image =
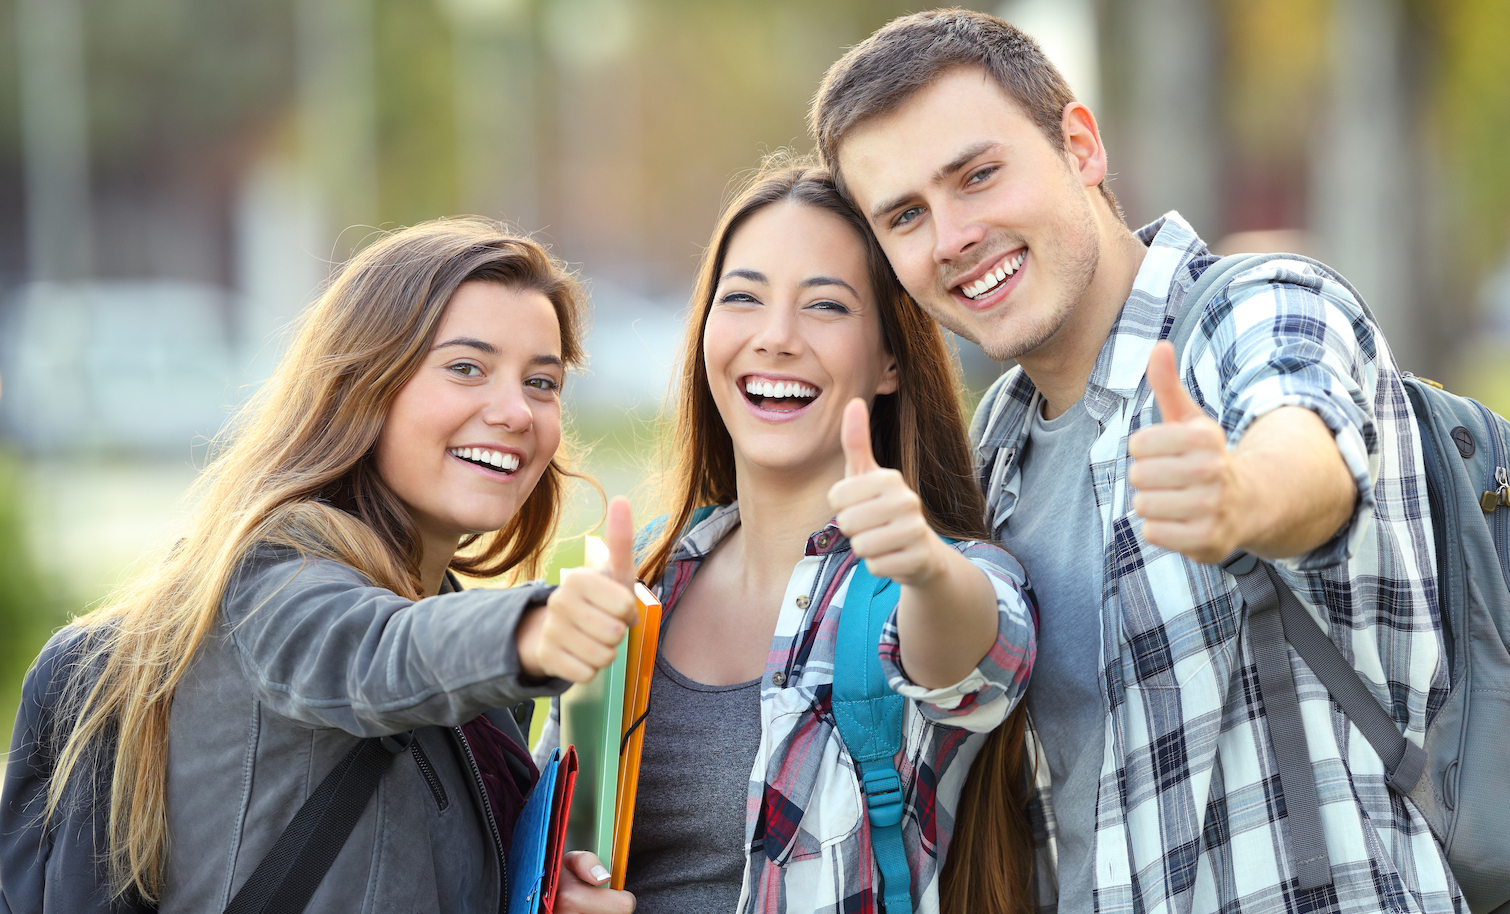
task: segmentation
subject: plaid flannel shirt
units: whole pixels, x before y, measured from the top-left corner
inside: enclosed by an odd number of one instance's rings
[[[1103,569],[1100,681],[1106,717],[1094,832],[1094,910],[1108,914],[1262,914],[1269,912],[1467,912],[1442,854],[1417,810],[1386,788],[1382,763],[1294,651],[1290,652],[1335,881],[1319,890],[1299,891],[1287,849],[1288,829],[1245,616],[1234,578],[1144,541],[1127,479],[1129,435],[1157,420],[1144,373],[1154,343],[1167,335],[1190,284],[1215,260],[1185,220],[1172,212],[1137,233],[1149,249],[1123,310],[1100,353],[1083,396],[1101,429],[1088,456],[1102,527],[1095,542]],[[1237,276],[1204,316],[1178,362],[1184,385],[1235,444],[1254,420],[1279,406],[1309,407],[1329,426],[1358,490],[1355,515],[1336,537],[1309,553],[1277,563],[1281,575],[1411,740],[1421,743],[1427,722],[1447,696],[1448,676],[1435,612],[1435,560],[1419,443],[1396,366],[1378,329],[1347,291],[1296,261],[1277,261]],[[1021,479],[1016,459],[1041,397],[1023,372],[1014,368],[993,386],[971,424],[993,529],[999,533],[1016,504]],[[1053,817],[1041,777],[1035,816],[1039,834],[1040,903],[1053,905]]]
[[[761,736],[750,778],[746,827],[747,860],[738,911],[835,914],[877,910],[877,877],[859,780],[832,717],[831,700],[837,619],[856,560],[844,535],[832,523],[809,538],[805,556],[794,569],[784,596],[761,685]],[[996,593],[999,623],[997,641],[972,673],[952,687],[928,690],[910,682],[900,668],[895,614],[885,625],[878,652],[890,686],[907,699],[902,748],[896,761],[904,793],[903,842],[912,875],[913,909],[921,914],[938,911],[938,880],[963,782],[988,732],[1004,719],[1023,691],[1034,654],[1034,628],[1020,564],[997,546],[964,541],[954,547],[986,573]],[[680,541],[656,590],[669,615],[703,560],[739,523],[737,505],[721,506]]]

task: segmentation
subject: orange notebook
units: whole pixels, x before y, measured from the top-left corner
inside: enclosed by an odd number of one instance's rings
[[[644,723],[657,653],[663,606],[643,584],[635,584],[639,615],[638,624],[629,630],[619,751],[618,785],[616,798],[611,888],[623,890],[627,874],[627,859],[632,829],[644,735]]]

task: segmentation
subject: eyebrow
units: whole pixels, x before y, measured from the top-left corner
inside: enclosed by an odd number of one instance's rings
[[[848,283],[843,280],[836,277],[822,276],[816,276],[803,281],[800,285],[801,288],[805,288],[834,285],[842,287],[848,291],[858,299],[860,296],[857,290]]]
[[[799,288],[806,288],[824,286],[841,286],[859,299],[860,294],[850,283],[836,277],[820,275],[806,279],[799,283]],[[731,278],[738,278],[770,286],[768,276],[758,271],[742,268],[731,270],[724,275],[721,281],[726,281]]]
[[[500,351],[490,343],[475,338],[465,337],[456,337],[433,346],[431,351],[458,346],[472,348],[489,355],[497,355]]]
[[[936,185],[944,182],[962,169],[974,159],[983,154],[1002,147],[1001,143],[989,140],[983,140],[966,147],[951,160],[939,168],[930,179],[930,184]],[[871,211],[870,216],[872,220],[878,221],[886,214],[899,208],[913,199],[914,193],[910,191],[876,205]]]
[[[438,344],[432,347],[432,352],[449,347],[465,347],[475,349],[487,355],[499,355],[499,349],[491,343],[471,337],[457,337]],[[548,354],[537,354],[528,360],[528,364],[560,367],[564,367],[564,362],[560,357]]]

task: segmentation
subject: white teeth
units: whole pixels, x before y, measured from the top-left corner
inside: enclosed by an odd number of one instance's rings
[[[519,455],[482,448],[452,448],[448,452],[464,460],[477,463],[486,464],[498,469],[511,472],[518,469],[520,462]]]
[[[755,379],[749,379],[746,383],[746,391],[752,395],[774,399],[799,397],[804,398],[815,398],[819,392],[814,388],[797,382],[773,382]]]
[[[962,292],[969,298],[973,300],[978,299],[988,292],[993,290],[1005,280],[1020,268],[1026,256],[1027,250],[1023,249],[1017,256],[999,266],[996,270],[988,273],[978,280],[963,287]]]

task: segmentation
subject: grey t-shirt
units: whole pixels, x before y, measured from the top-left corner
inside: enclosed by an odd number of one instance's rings
[[[658,655],[652,683],[625,886],[637,896],[637,911],[646,914],[715,914],[737,909],[747,854],[745,843],[747,794],[752,769],[761,734],[760,679],[727,686],[712,686],[689,680]]]
[[[1100,650],[1103,536],[1089,466],[1089,452],[1099,429],[1081,401],[1051,421],[1035,415],[1020,461],[1022,476],[1018,502],[1005,530],[1003,545],[1023,562],[1040,608],[1036,658],[1026,696],[1027,705],[1049,764],[1058,842],[1059,914],[1090,912],[1096,792],[1103,753],[1105,716],[1098,679]]]

